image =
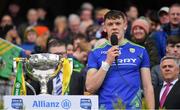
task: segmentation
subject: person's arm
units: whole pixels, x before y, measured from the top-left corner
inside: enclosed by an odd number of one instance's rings
[[[151,81],[150,69],[148,68],[141,68],[141,75],[142,79],[143,89],[146,103],[145,101],[146,104],[147,102],[148,109],[154,109],[155,105],[154,98],[154,92],[153,87]]]
[[[153,66],[151,69],[151,79],[153,87],[156,88],[158,85],[159,80],[158,77],[156,69],[156,66]]]
[[[92,94],[93,94],[99,89],[103,82],[106,75],[107,71],[106,71],[101,68],[98,70],[94,68],[93,68],[89,70],[88,69],[86,80],[86,87],[87,91],[91,93]]]
[[[89,69],[87,73],[86,82],[86,90],[92,94],[96,92],[101,86],[103,82],[107,72],[110,66],[113,62],[115,59],[115,57],[119,55],[119,51],[117,47],[118,46],[114,46],[110,48],[107,53],[107,57],[105,61],[104,60],[104,64],[102,64],[99,70],[98,70],[94,68]]]

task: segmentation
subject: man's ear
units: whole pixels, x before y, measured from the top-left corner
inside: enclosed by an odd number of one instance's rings
[[[125,22],[124,30],[126,30],[128,25],[128,21],[127,20],[123,21]]]
[[[124,28],[125,31],[127,28],[127,24]]]
[[[108,32],[107,31],[104,24],[102,26],[104,32]]]
[[[168,46],[166,46],[166,53],[170,52],[169,51]]]

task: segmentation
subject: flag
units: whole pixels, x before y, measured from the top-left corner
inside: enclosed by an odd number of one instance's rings
[[[62,95],[64,95],[68,94],[69,90],[69,85],[71,77],[72,71],[72,61],[71,63],[72,60],[65,58],[63,60],[63,65],[62,63],[63,68],[62,72],[63,70],[63,82],[62,86],[63,84],[62,89]]]
[[[0,38],[0,56],[2,60],[1,62],[2,62],[0,66],[0,77],[6,78],[10,78],[9,77],[12,73],[13,63],[13,59],[14,57],[18,57],[20,53],[22,50],[23,49],[5,40]]]
[[[13,88],[13,95],[26,95],[26,91],[25,82],[23,71],[22,61],[18,61],[18,65],[17,70],[15,82]]]

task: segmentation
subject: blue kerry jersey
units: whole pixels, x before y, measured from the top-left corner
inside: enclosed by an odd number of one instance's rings
[[[141,106],[141,89],[140,68],[149,68],[150,66],[149,57],[147,52],[145,48],[136,44],[132,43],[129,41],[125,39],[123,45],[119,45],[119,50],[120,54],[117,59],[118,63],[118,67],[114,61],[112,65],[111,65],[108,71],[101,87],[98,92],[99,96],[99,102],[100,106],[104,106],[107,109],[113,109],[113,108],[112,104],[117,102],[118,99],[121,99],[126,106],[126,108],[140,108]],[[108,49],[112,47],[109,42],[105,42],[102,46],[91,51],[88,57],[88,69],[95,68],[98,70],[101,66],[102,61],[105,61]]]

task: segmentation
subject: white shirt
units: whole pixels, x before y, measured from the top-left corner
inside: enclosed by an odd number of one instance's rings
[[[160,92],[159,101],[161,100],[162,95],[165,90],[166,86],[164,86],[168,83],[164,81],[163,83],[163,87],[162,87]],[[171,83],[168,93],[168,95],[170,91],[175,84],[178,80],[178,78],[173,81]]]

